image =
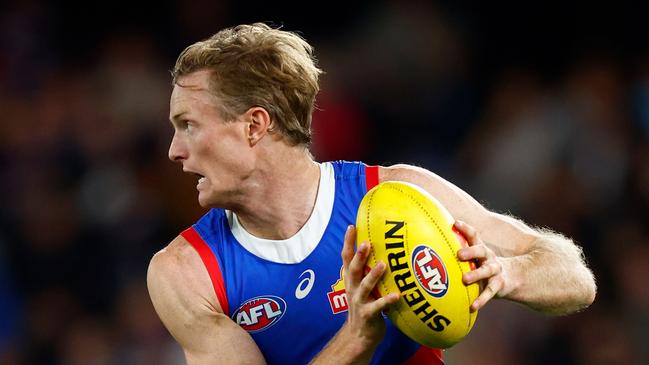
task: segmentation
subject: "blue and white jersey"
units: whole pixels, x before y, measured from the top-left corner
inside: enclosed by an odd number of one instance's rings
[[[378,168],[357,162],[338,162],[320,163],[320,182],[314,210],[305,225],[291,238],[284,240],[268,240],[253,236],[244,229],[233,212],[221,209],[212,209],[182,235],[199,253],[208,271],[218,299],[225,313],[251,335],[269,364],[306,364],[332,339],[345,321],[347,313],[347,301],[341,276],[342,260],[340,255],[346,228],[351,224],[355,224],[358,207],[366,191],[378,183]],[[386,319],[388,329],[384,340],[375,353],[372,364],[442,364],[440,350],[425,348],[406,337]]]

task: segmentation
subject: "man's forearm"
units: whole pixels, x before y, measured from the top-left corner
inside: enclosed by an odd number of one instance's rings
[[[314,365],[364,365],[369,363],[378,344],[370,345],[360,339],[352,334],[348,326],[343,326],[339,332],[334,337],[325,347],[309,364]]]
[[[538,311],[549,314],[567,314],[585,308],[593,302],[596,294],[596,286],[593,274],[586,266],[581,249],[570,240],[558,234],[547,231],[541,231],[540,237],[536,239],[531,250],[525,255],[502,258],[503,269],[507,274],[509,288],[505,288],[503,298],[522,303]]]

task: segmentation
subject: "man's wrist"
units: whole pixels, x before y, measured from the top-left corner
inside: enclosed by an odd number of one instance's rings
[[[522,274],[532,259],[529,254],[517,256],[500,258],[502,269],[502,273],[504,281],[503,286],[500,293],[497,293],[497,297],[510,299],[516,301],[524,282]]]
[[[312,365],[331,364],[349,364],[360,365],[369,363],[380,341],[374,341],[369,338],[359,335],[347,321],[345,323],[334,337],[329,343],[310,364]]]
[[[341,343],[346,346],[349,354],[356,358],[363,358],[367,357],[369,360],[381,341],[381,339],[376,339],[370,338],[355,330],[354,329],[349,322],[345,322],[339,333],[341,336]]]

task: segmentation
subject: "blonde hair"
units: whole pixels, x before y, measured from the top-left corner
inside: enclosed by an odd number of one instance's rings
[[[174,84],[178,84],[178,78],[200,70],[211,70],[210,89],[223,105],[220,110],[225,120],[232,120],[255,105],[267,110],[273,122],[272,129],[276,129],[285,136],[293,145],[308,144],[311,140],[311,119],[317,94],[319,90],[319,76],[322,72],[317,66],[312,47],[300,36],[295,33],[272,28],[264,23],[256,23],[249,25],[240,25],[222,30],[209,38],[190,45],[179,56],[172,72]]]

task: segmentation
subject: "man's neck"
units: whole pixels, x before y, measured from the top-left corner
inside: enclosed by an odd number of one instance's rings
[[[250,183],[245,188],[245,200],[233,209],[243,227],[250,233],[260,238],[271,239],[286,239],[296,234],[308,220],[314,208],[320,180],[320,169],[318,164],[313,160],[308,152],[292,149],[275,155],[256,172]]]

